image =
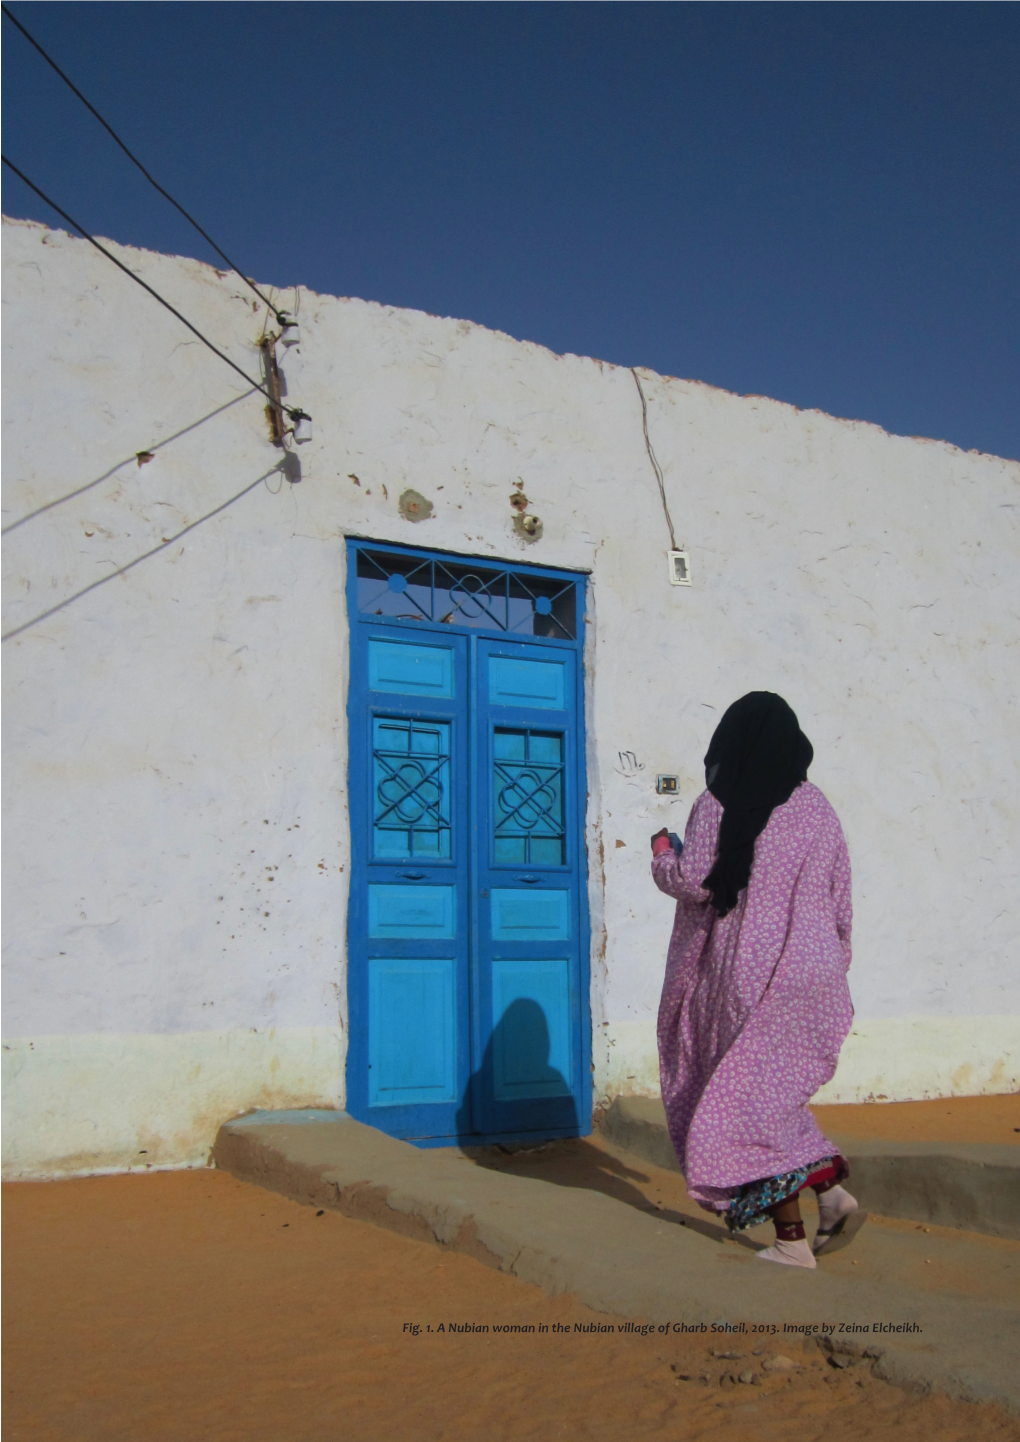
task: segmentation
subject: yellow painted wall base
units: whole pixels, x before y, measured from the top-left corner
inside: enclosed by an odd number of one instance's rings
[[[344,1102],[343,1038],[340,1029],[321,1027],[259,1031],[198,1032],[170,1035],[103,1034],[9,1039],[3,1042],[3,1175],[5,1180],[204,1164],[219,1128],[225,1120],[257,1108],[342,1107]]]
[[[856,1021],[843,1047],[836,1075],[814,1098],[820,1104],[918,1100],[934,1097],[1009,1093],[1020,1089],[1020,1018],[1007,1016],[952,1017],[911,1016]],[[596,1093],[602,1096],[659,1094],[658,1062],[654,1020],[611,1023],[596,1030],[594,1046]]]
[[[6,1180],[205,1164],[220,1124],[255,1108],[342,1107],[344,1103],[343,1035],[338,1027],[264,1031],[197,1032],[167,1036],[106,1034],[9,1039],[3,1043],[3,1175]],[[822,1104],[915,1100],[932,1097],[1007,1093],[1020,1089],[1020,1020],[1011,1017],[915,1018],[858,1021],[844,1046],[836,1076],[815,1098]],[[595,1039],[596,1097],[659,1094],[654,1022],[634,1021],[599,1027]]]

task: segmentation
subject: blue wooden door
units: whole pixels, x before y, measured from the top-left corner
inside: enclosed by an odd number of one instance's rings
[[[475,792],[478,940],[473,977],[478,1019],[473,1038],[474,1109],[479,1129],[487,1134],[576,1130],[579,1098],[574,1094],[581,1064],[579,851],[584,840],[578,826],[576,652],[569,648],[475,640]]]
[[[348,710],[352,870],[348,925],[349,997],[348,1109],[358,1119],[423,1145],[577,1135],[590,1130],[590,1023],[587,1004],[587,929],[583,805],[583,699],[580,662],[583,580],[573,576],[350,541],[348,595],[351,620],[351,679]]]

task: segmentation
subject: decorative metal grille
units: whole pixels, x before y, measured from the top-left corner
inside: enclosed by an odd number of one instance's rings
[[[461,627],[572,640],[577,636],[577,583],[504,568],[495,569],[470,563],[450,562],[358,548],[357,559],[357,600],[359,615],[409,621],[429,621]]]
[[[565,863],[563,735],[520,729],[497,728],[494,734],[494,840],[495,860],[500,863],[561,865]]]
[[[373,750],[374,829],[376,858],[398,859],[419,858],[444,859],[451,855],[450,788],[450,724],[378,717],[374,723]]]

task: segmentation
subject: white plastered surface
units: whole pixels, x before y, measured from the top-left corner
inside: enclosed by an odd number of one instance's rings
[[[84,242],[17,221],[4,225],[4,525],[99,480],[4,537],[4,631],[19,626],[265,480],[165,550],[5,643],[5,1014],[9,1165],[26,1175],[62,1165],[130,1165],[144,1134],[168,1164],[203,1155],[223,1118],[257,1106],[342,1104],[346,1017],[346,636],[344,533],[591,572],[586,642],[593,1051],[597,1095],[654,1088],[654,1019],[673,909],[648,877],[648,835],[663,824],[682,832],[711,731],[728,702],[756,687],[785,694],[816,748],[812,778],[832,800],[847,832],[855,874],[854,1032],[826,1101],[1015,1089],[1018,1083],[1017,855],[1020,848],[1017,761],[1020,465],[644,372],[652,435],[681,543],[691,552],[693,588],[666,584],[666,529],[643,441],[638,397],[629,371],[547,351],[465,322],[300,292],[301,347],[281,356],[290,397],[316,418],[298,486],[282,479],[258,398],[238,399],[244,383]],[[240,285],[197,261],[112,248],[253,374],[262,322]],[[520,480],[544,531],[533,545],[514,534],[509,496]],[[411,486],[434,504],[429,521],[401,519],[397,498]],[[54,1104],[63,1092],[95,1120],[91,1134]],[[680,774],[679,800],[653,794],[658,771]],[[123,1061],[105,1070],[97,1061],[108,1044]],[[178,1100],[154,1105],[169,1076]]]

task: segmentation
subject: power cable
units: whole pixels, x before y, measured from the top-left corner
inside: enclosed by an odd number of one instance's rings
[[[666,499],[663,474],[652,447],[648,429],[646,400],[636,368],[631,368],[641,401],[643,428],[644,436],[647,452],[656,476],[661,500],[670,536],[671,550],[676,551],[683,548],[677,547],[673,525]]]
[[[5,156],[0,155],[0,160],[64,220],[76,230],[102,254],[140,286],[185,325],[203,344],[270,401],[275,408],[279,403],[262,383],[253,378],[205,336],[173,306],[134,272],[120,261],[66,212],[51,199]],[[305,417],[299,408],[284,407],[289,418],[296,421]]]
[[[1,4],[0,10],[8,18],[105,129],[119,147],[155,189],[183,216],[226,263],[263,302],[273,313],[279,324],[285,324],[281,314],[255,284],[250,280],[174,197],[161,186],[121,139],[110,125],[9,9],[6,4]]]

